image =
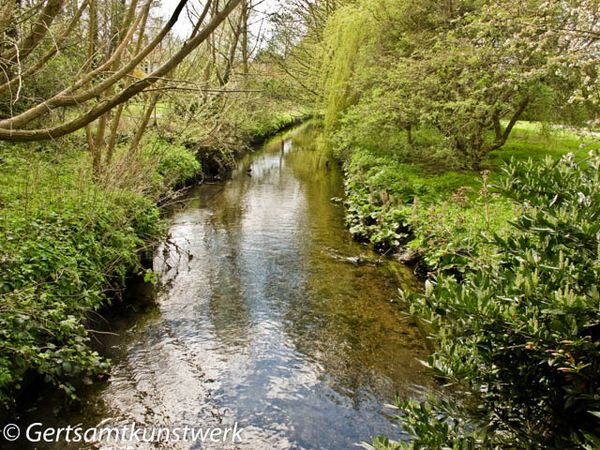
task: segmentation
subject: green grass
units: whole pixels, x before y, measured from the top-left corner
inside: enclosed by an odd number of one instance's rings
[[[584,132],[578,134],[575,130],[557,129],[548,129],[538,123],[530,122],[519,122],[515,127],[507,144],[501,149],[490,153],[483,164],[493,167],[497,167],[511,158],[518,160],[530,159],[541,160],[548,156],[558,158],[569,152],[573,153],[577,159],[584,159],[590,150],[600,150],[600,140],[590,136]]]
[[[590,151],[600,150],[600,140],[584,133],[580,134],[573,130],[547,129],[539,123],[527,122],[519,122],[515,127],[508,142],[504,147],[489,154],[484,160],[482,166],[491,171],[492,178],[498,174],[498,169],[505,163],[512,159],[519,160],[531,159],[536,160],[542,160],[546,157],[550,156],[557,159],[568,153],[573,153],[577,159],[584,159]],[[459,171],[423,163],[394,163],[396,171],[402,174],[402,178],[412,185],[422,186],[425,193],[424,200],[437,200],[454,192],[461,187],[481,188],[481,172],[465,170]]]
[[[393,149],[384,147],[391,142],[401,142],[400,138],[382,138],[378,146],[372,143],[352,152],[346,164],[346,202],[348,223],[357,238],[369,241],[381,250],[394,251],[405,245],[419,252],[430,270],[452,270],[463,265],[465,258],[489,257],[489,254],[480,254],[478,243],[481,233],[506,233],[509,221],[517,215],[516,207],[501,196],[494,194],[491,186],[498,181],[501,174],[500,167],[511,159],[520,160],[528,159],[541,160],[549,156],[556,159],[570,152],[578,159],[584,159],[590,151],[600,150],[600,143],[598,139],[577,131],[545,127],[537,123],[521,122],[516,125],[508,142],[503,148],[487,155],[482,165],[488,172],[485,189],[482,172],[445,168],[439,159],[422,161],[408,157],[401,144]],[[417,139],[428,139],[432,134],[422,130]]]
[[[496,173],[498,168],[512,159],[519,160],[531,159],[536,160],[542,160],[548,156],[559,158],[568,153],[573,153],[578,160],[587,157],[589,151],[600,150],[600,140],[584,133],[580,134],[573,130],[549,129],[541,124],[532,122],[519,122],[515,127],[506,145],[500,149],[492,152],[485,158],[482,165],[492,171],[492,175]],[[473,187],[480,186],[480,173],[473,171],[464,171],[446,170],[442,167],[431,167],[421,164],[408,164],[405,170],[408,178],[414,178],[416,182],[426,182],[431,185],[430,190],[439,194],[450,193],[462,186],[468,186]]]

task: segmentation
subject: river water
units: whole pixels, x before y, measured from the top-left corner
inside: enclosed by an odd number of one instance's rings
[[[273,139],[259,151],[244,158],[230,180],[221,185],[202,185],[193,190],[184,208],[174,214],[169,241],[157,251],[154,264],[163,284],[151,306],[110,317],[112,335],[101,335],[102,351],[114,361],[110,380],[86,393],[82,402],[69,408],[59,407],[50,397],[39,400],[19,418],[22,425],[39,421],[46,425],[123,426],[134,423],[142,427],[191,427],[240,426],[243,440],[234,445],[178,443],[134,444],[134,448],[347,449],[380,434],[403,437],[385,404],[397,397],[415,397],[415,386],[430,384],[426,371],[417,360],[426,356],[422,338],[392,301],[400,284],[415,284],[409,269],[377,255],[352,240],[343,223],[343,208],[330,200],[343,194],[341,171],[319,143],[319,130],[310,124]],[[51,446],[35,445],[40,448],[81,448],[64,442]],[[104,443],[91,448],[125,448]],[[17,448],[29,448],[22,441]]]

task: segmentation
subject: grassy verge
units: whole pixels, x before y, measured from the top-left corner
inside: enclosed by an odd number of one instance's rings
[[[490,248],[477,245],[482,232],[504,234],[509,228],[509,221],[517,216],[516,206],[499,195],[493,193],[491,187],[497,180],[504,162],[529,158],[542,161],[547,155],[556,158],[571,151],[578,160],[585,157],[589,151],[600,148],[596,140],[569,130],[549,130],[536,123],[521,122],[516,126],[511,138],[505,147],[488,155],[483,164],[483,172],[447,170],[442,164],[433,165],[428,162],[406,162],[405,152],[394,152],[394,148],[360,148],[351,152],[346,161],[346,197],[347,219],[351,232],[359,239],[371,242],[378,249],[388,252],[397,252],[402,248],[410,250],[411,255],[405,255],[424,262],[428,271],[464,271],[466,261],[487,256],[481,252],[491,252]]]
[[[300,109],[298,110],[274,111],[269,114],[266,114],[242,128],[242,138],[247,143],[256,143],[264,140],[283,130],[298,124],[308,119],[310,115],[306,110]]]
[[[127,274],[143,270],[139,262],[139,255],[161,236],[164,229],[156,201],[170,189],[196,175],[201,168],[194,156],[181,146],[146,145],[136,158],[126,157],[122,151],[114,165],[115,173],[99,182],[93,180],[89,155],[78,150],[78,140],[64,141],[60,144],[52,144],[37,147],[8,145],[0,146],[0,205],[2,213],[0,223],[0,257],[2,261],[0,275],[0,405],[10,407],[27,374],[36,374],[44,380],[55,384],[70,394],[74,394],[72,380],[90,382],[94,374],[107,369],[106,363],[89,347],[90,335],[85,326],[86,318],[114,297],[113,293],[122,288]]]

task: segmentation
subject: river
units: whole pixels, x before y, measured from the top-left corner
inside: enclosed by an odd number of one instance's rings
[[[343,196],[342,172],[319,143],[320,131],[311,123],[273,139],[260,150],[243,158],[230,180],[220,185],[202,185],[193,189],[184,207],[173,215],[169,240],[156,252],[154,266],[161,276],[161,286],[152,304],[109,316],[111,335],[99,335],[103,353],[114,361],[110,380],[88,390],[79,404],[65,408],[48,393],[20,413],[20,423],[42,422],[50,427],[70,424],[124,426],[133,423],[145,427],[207,427],[240,425],[243,439],[234,446],[195,443],[136,445],[130,448],[347,449],[380,433],[401,439],[402,434],[385,405],[398,396],[413,397],[417,386],[430,384],[426,370],[417,360],[426,356],[423,339],[394,302],[399,284],[415,285],[409,269],[371,252],[367,247],[353,241],[344,226],[343,208],[330,199]],[[81,448],[63,443],[38,448]],[[92,448],[122,448],[105,443]],[[22,441],[17,448],[29,448]]]

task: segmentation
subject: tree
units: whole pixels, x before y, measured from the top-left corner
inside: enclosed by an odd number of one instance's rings
[[[296,87],[300,88],[305,97],[314,102],[322,97],[319,88],[320,69],[324,50],[324,34],[328,21],[338,8],[349,1],[347,0],[284,0],[281,5],[280,10],[273,15],[271,20],[275,28],[274,35],[270,41],[269,54],[274,62],[281,68]]]
[[[144,34],[146,12],[151,4],[150,0],[143,5],[141,13],[136,9],[137,1],[131,0],[127,15],[116,37],[108,40],[112,49],[101,58],[96,43],[96,27],[95,0],[88,0],[92,9],[88,13],[89,57],[93,59],[85,68],[85,72],[69,82],[64,88],[23,111],[0,120],[0,140],[21,141],[36,141],[57,138],[81,129],[160,81],[174,69],[191,53],[210,37],[217,28],[243,0],[230,0],[221,7],[217,4],[208,20],[204,23],[212,4],[210,0],[206,2],[202,13],[197,20],[192,33],[186,41],[157,68],[130,83],[126,81],[131,75],[158,47],[173,27],[188,1],[180,0],[168,21],[144,46],[132,46],[136,33],[140,36]],[[67,109],[76,111],[73,117],[63,123],[55,124],[46,127],[28,128],[33,124],[39,124],[40,119],[53,117],[55,113]],[[44,40],[39,32],[32,38],[27,37],[19,41],[14,52],[18,55],[23,49],[27,55]],[[4,84],[21,83],[20,74],[24,72],[36,72],[30,68],[23,70],[20,66],[17,71],[5,71],[7,79]],[[55,17],[54,8],[47,12],[50,3],[55,6],[57,1],[62,5],[62,0],[49,0],[38,21],[49,26],[50,17]],[[17,61],[17,56],[11,59],[12,52],[3,54],[3,61],[9,65]],[[122,58],[127,52],[132,52],[128,58]],[[86,104],[87,110],[81,111]]]
[[[552,91],[555,95],[554,111],[560,112],[559,98],[576,102],[598,103],[598,61],[600,57],[597,4],[588,0],[569,2],[513,1],[500,3],[464,1],[454,2],[387,0],[376,5],[364,1],[340,9],[329,22],[325,36],[326,52],[324,85],[327,122],[333,132],[350,106],[362,103],[361,112],[368,113],[369,106],[379,113],[383,110],[390,114],[380,114],[384,126],[402,117],[397,126],[410,130],[416,124],[434,129],[441,137],[443,146],[451,151],[463,165],[477,169],[486,154],[505,145],[515,124],[543,92]],[[366,95],[374,89],[388,94],[384,96]]]

